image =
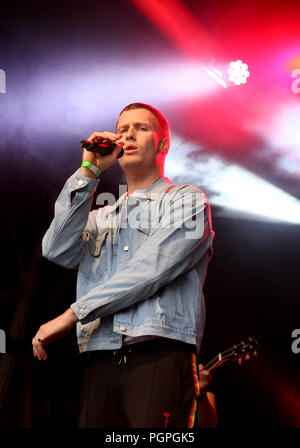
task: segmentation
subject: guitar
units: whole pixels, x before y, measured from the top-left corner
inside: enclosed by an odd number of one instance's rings
[[[234,345],[230,348],[221,353],[216,356],[204,366],[203,370],[212,371],[218,367],[226,361],[237,361],[241,363],[243,358],[249,359],[252,352],[254,356],[257,356],[256,348],[259,343],[255,338],[248,337],[246,342],[242,341],[238,345]]]
[[[250,359],[250,355],[253,353],[254,356],[257,356],[256,348],[259,343],[255,338],[248,337],[246,342],[242,341],[238,345],[234,345],[230,348],[221,353],[216,356],[203,367],[203,370],[212,371],[218,367],[222,364],[227,361],[238,361],[241,365],[243,358]],[[217,416],[215,406],[214,404],[210,409],[206,406],[200,410],[201,404],[201,397],[205,395],[205,391],[202,395],[200,390],[195,421],[196,426],[194,427],[203,428],[207,427],[214,428],[217,426]]]

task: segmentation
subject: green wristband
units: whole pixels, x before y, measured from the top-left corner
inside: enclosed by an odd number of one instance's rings
[[[81,165],[81,167],[85,167],[89,169],[98,177],[100,175],[101,171],[100,169],[99,169],[94,165],[90,162],[86,161],[83,161]]]

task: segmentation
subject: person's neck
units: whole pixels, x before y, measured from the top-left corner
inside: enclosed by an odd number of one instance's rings
[[[131,173],[127,173],[126,177],[127,181],[128,189],[128,196],[129,196],[136,190],[144,190],[149,188],[153,183],[159,179],[159,178],[164,176],[164,172],[162,168],[161,170],[155,170],[154,172],[148,173],[148,176],[144,173],[137,173],[135,174]]]

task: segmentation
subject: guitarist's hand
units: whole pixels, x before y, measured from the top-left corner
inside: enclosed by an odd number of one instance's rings
[[[200,395],[202,395],[206,393],[209,385],[210,385],[212,378],[212,377],[209,371],[203,369],[203,365],[201,364],[200,363],[198,367],[199,369],[199,381],[200,391]]]
[[[201,428],[216,428],[218,420],[216,406],[215,394],[207,390],[212,380],[212,376],[208,370],[204,370],[203,365],[199,363],[199,378],[200,394],[200,398],[198,401],[197,410],[196,427]]]

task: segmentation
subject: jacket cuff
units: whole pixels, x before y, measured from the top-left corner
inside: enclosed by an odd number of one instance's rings
[[[70,305],[70,307],[78,319],[81,321],[85,318],[86,318],[89,313],[88,308],[85,304],[79,304],[78,302],[74,302],[74,303]],[[83,321],[82,323],[84,323]]]
[[[79,168],[73,175],[69,177],[68,182],[68,187],[69,191],[73,191],[84,188],[86,192],[87,191],[92,193],[95,189],[99,183],[99,179],[84,177]]]

